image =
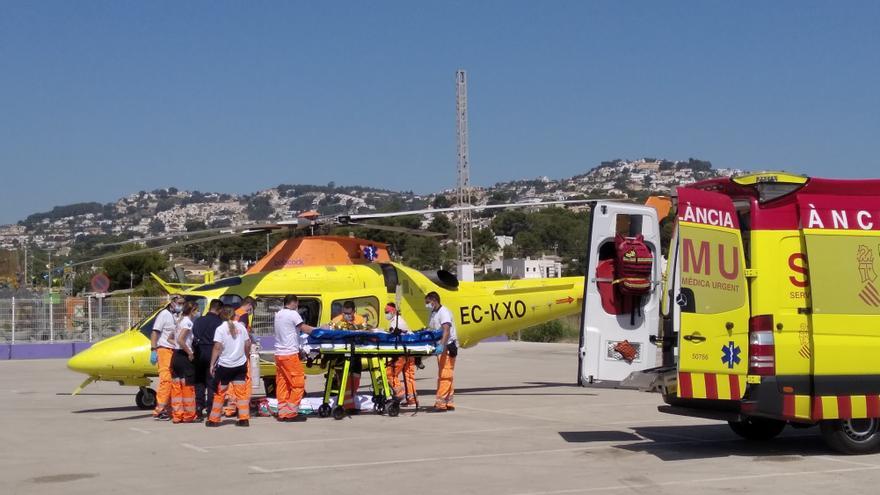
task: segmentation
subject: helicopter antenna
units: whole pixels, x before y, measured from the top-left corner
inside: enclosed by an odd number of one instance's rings
[[[465,70],[459,69],[456,73],[457,140],[458,148],[457,177],[457,192],[458,206],[463,208],[457,216],[459,258],[457,274],[460,281],[473,281],[473,256],[471,196],[468,145],[467,92],[467,78]]]

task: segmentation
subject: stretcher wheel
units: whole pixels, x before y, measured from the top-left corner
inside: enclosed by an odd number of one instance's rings
[[[345,409],[341,406],[335,406],[337,407],[333,408],[332,415],[335,420],[340,420],[344,418],[346,414]]]
[[[397,417],[400,412],[400,403],[397,401],[393,401],[386,405],[386,411],[389,417]]]
[[[328,405],[330,404],[321,404],[323,405],[319,406],[318,413],[319,417],[324,418],[328,417],[330,416],[332,411],[330,406]]]
[[[135,399],[137,407],[144,410],[156,408],[156,391],[150,388],[141,387],[137,393]]]

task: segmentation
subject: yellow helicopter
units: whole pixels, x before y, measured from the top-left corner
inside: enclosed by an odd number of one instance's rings
[[[368,326],[379,329],[389,327],[381,310],[387,302],[396,302],[412,328],[426,327],[428,316],[424,309],[424,295],[435,290],[456,318],[459,341],[463,347],[473,346],[483,339],[512,332],[581,312],[584,291],[584,277],[575,277],[469,282],[459,280],[451,273],[442,270],[430,275],[391,261],[386,244],[353,237],[331,236],[289,238],[280,242],[244,274],[201,284],[171,284],[153,275],[169,294],[179,294],[198,303],[202,313],[210,300],[218,299],[235,307],[248,295],[256,300],[253,324],[255,335],[272,335],[272,317],[286,294],[298,294],[300,311],[308,325],[319,326],[339,314],[345,301],[354,301],[357,312],[364,316]],[[140,408],[149,409],[155,405],[155,391],[150,388],[151,378],[157,376],[157,368],[149,362],[152,325],[161,307],[155,312],[126,331],[100,341],[71,358],[67,364],[70,369],[89,376],[75,391],[74,396],[93,381],[111,381],[139,388],[135,402]],[[317,225],[317,218],[307,216],[294,222],[247,228],[231,235],[296,225]],[[421,213],[405,213],[336,217],[336,223],[354,226],[359,219]],[[260,375],[264,380],[276,374],[272,360],[260,359]],[[315,375],[323,371],[316,367],[306,371]],[[427,210],[432,214],[457,209]],[[369,228],[388,228],[370,224]]]

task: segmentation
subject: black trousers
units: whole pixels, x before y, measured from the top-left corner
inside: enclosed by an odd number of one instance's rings
[[[216,389],[216,385],[209,371],[213,344],[209,345],[202,345],[196,346],[194,350],[195,356],[195,374],[194,379],[195,383],[196,403],[197,410],[207,413],[213,402],[214,393]]]

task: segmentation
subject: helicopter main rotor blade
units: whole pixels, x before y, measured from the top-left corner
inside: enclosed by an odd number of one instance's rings
[[[343,226],[354,226],[369,229],[394,232],[427,237],[444,237],[446,234],[436,232],[412,229],[399,226],[393,226],[378,224],[371,224],[355,222],[351,222],[340,225]]]
[[[549,205],[565,205],[586,204],[595,202],[607,198],[591,198],[593,199],[575,200],[564,200],[532,203],[530,202],[487,205],[461,206],[445,208],[427,209],[397,212],[343,215],[336,216],[336,220],[340,223],[344,224],[359,220],[364,220],[414,215],[422,215],[452,212],[510,208],[531,207],[537,207]]]
[[[112,247],[136,243],[145,243],[157,240],[162,240],[216,233],[219,234],[235,233],[242,234],[259,231],[276,230],[287,227],[290,228],[296,227],[289,222],[280,222],[276,224],[247,224],[233,227],[217,228],[183,232],[178,232],[162,235],[150,237],[133,239],[111,243],[97,243],[95,247]]]
[[[168,249],[175,247],[201,243],[219,240],[246,235],[249,233],[259,233],[266,232],[269,230],[257,231],[256,230],[248,233],[237,232],[180,241],[153,247],[149,247],[120,253],[116,253],[73,263],[64,265],[70,267],[79,266],[112,259],[122,258],[133,255],[141,254]]]

